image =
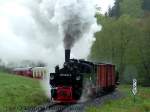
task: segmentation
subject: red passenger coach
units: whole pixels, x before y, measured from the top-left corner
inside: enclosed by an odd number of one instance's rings
[[[13,73],[17,74],[18,75],[30,77],[32,77],[32,68],[28,67],[26,68],[17,68],[13,69]]]
[[[13,73],[21,76],[24,76],[37,79],[42,79],[46,78],[47,71],[46,67],[27,67],[25,68],[14,68],[12,71]]]
[[[115,66],[110,64],[98,64],[97,67],[97,87],[100,89],[108,89],[108,91],[111,87],[111,89],[115,87]]]

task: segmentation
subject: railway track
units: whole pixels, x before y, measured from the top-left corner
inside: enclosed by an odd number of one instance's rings
[[[91,100],[85,101],[87,102],[82,102],[74,104],[69,104],[53,103],[47,103],[36,107],[28,110],[24,112],[85,112],[86,107],[88,107],[92,105],[93,106],[99,106],[101,105],[108,100],[117,99],[123,96],[122,95],[119,91],[115,91],[106,95],[102,95],[98,97]]]
[[[45,104],[37,106],[38,107],[28,109],[28,110],[23,111],[25,112],[63,112],[63,110],[70,106],[70,104],[66,104],[56,103],[45,103]]]

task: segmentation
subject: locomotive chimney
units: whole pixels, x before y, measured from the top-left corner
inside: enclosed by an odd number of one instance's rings
[[[65,49],[65,62],[69,62],[70,56],[70,49]]]

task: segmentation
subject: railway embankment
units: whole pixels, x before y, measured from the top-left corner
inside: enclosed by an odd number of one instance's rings
[[[25,77],[15,75],[6,73],[4,72],[0,72],[0,112],[14,112],[18,111],[20,112],[26,109],[27,108],[31,107],[44,103],[47,99],[40,85],[40,82],[37,80]]]
[[[150,112],[150,87],[144,87],[138,86],[138,92],[136,96],[135,97],[135,101],[134,103],[134,99],[131,89],[133,88],[129,85],[120,85],[118,89],[124,94],[122,98],[120,98],[117,100],[109,100],[104,102],[103,105],[92,105],[88,107],[87,106],[86,112]]]

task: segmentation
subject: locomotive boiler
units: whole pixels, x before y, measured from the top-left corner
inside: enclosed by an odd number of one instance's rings
[[[51,97],[53,101],[58,102],[75,102],[79,100],[84,92],[89,93],[89,96],[92,95],[90,96],[94,95],[95,96],[101,93],[105,93],[114,90],[116,86],[117,80],[116,81],[115,65],[109,64],[99,63],[95,63],[83,60],[71,59],[70,58],[70,51],[71,50],[67,49],[65,51],[65,61],[62,68],[59,68],[59,66],[56,66],[55,69],[55,73],[50,73],[50,77],[51,93]]]

